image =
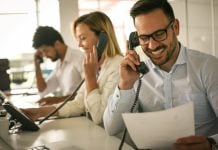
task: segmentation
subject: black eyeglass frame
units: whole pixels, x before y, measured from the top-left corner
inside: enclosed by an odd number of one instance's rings
[[[156,41],[158,42],[165,41],[163,40],[167,39],[168,34],[167,32],[169,28],[173,25],[174,21],[175,20],[171,20],[167,26],[166,27],[166,28],[158,30],[148,35],[139,35],[138,38],[140,42],[140,43],[144,44],[148,44],[150,40],[150,38],[151,38]],[[159,37],[161,39],[157,39],[158,37],[156,36],[164,36],[162,37],[163,38]]]

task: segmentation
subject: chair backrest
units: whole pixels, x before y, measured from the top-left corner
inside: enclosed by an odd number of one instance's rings
[[[9,61],[8,59],[0,59],[0,90],[5,91],[9,91],[10,89],[10,83],[11,83],[9,74],[7,72],[8,69],[10,68]]]

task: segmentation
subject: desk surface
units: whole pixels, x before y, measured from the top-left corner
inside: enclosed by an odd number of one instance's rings
[[[0,141],[0,148],[5,145],[4,141],[14,149],[19,150],[23,150],[26,148],[36,146],[44,145],[48,147],[52,150],[114,150],[118,149],[120,143],[120,139],[116,138],[117,137],[107,135],[104,129],[96,125],[91,121],[85,117],[75,117],[73,118],[69,118],[52,120],[46,121],[40,125],[40,130],[36,132],[24,132],[16,134],[12,134],[4,138],[4,140]],[[132,150],[132,148],[125,143],[123,150]]]
[[[24,132],[16,134],[11,134],[9,135],[0,133],[0,149],[8,150],[12,149],[19,150],[23,150],[26,148],[37,146],[44,145],[48,147],[52,150],[117,150],[121,140],[114,136],[110,136],[106,134],[105,130],[101,127],[96,125],[91,121],[85,117],[74,117],[72,118],[66,118],[62,119],[48,120],[39,125],[40,130],[36,132]],[[39,98],[37,95],[33,96],[22,96],[16,95],[18,96],[13,96],[9,99],[14,105],[20,108],[37,107],[36,102]],[[124,143],[123,150],[132,150],[133,148]],[[2,132],[1,128],[0,132]],[[8,125],[3,125],[6,126]]]

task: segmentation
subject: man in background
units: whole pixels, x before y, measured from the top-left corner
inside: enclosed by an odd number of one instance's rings
[[[83,57],[83,52],[77,50],[73,50],[68,46],[65,43],[60,33],[53,28],[48,26],[41,26],[37,28],[35,33],[33,37],[33,46],[36,50],[34,57],[34,63],[35,67],[36,79],[37,88],[41,97],[42,98],[38,101],[40,105],[48,105],[61,102],[68,96],[72,94],[75,89],[82,79],[82,74],[83,70],[82,67]],[[50,59],[54,62],[57,61],[55,68],[46,80],[44,77],[40,65],[43,61],[42,56],[44,56]],[[58,97],[54,96],[44,97],[48,94],[56,91],[58,88],[63,95]]]

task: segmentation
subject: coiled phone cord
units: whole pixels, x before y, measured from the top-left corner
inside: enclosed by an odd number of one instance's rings
[[[136,94],[134,102],[130,110],[130,113],[132,113],[137,103],[138,99],[141,86],[141,79],[143,76],[143,75],[139,77],[139,80],[136,92]],[[123,150],[122,149],[125,139],[127,131],[127,128],[125,127],[122,138],[121,142],[119,146],[119,150]]]

